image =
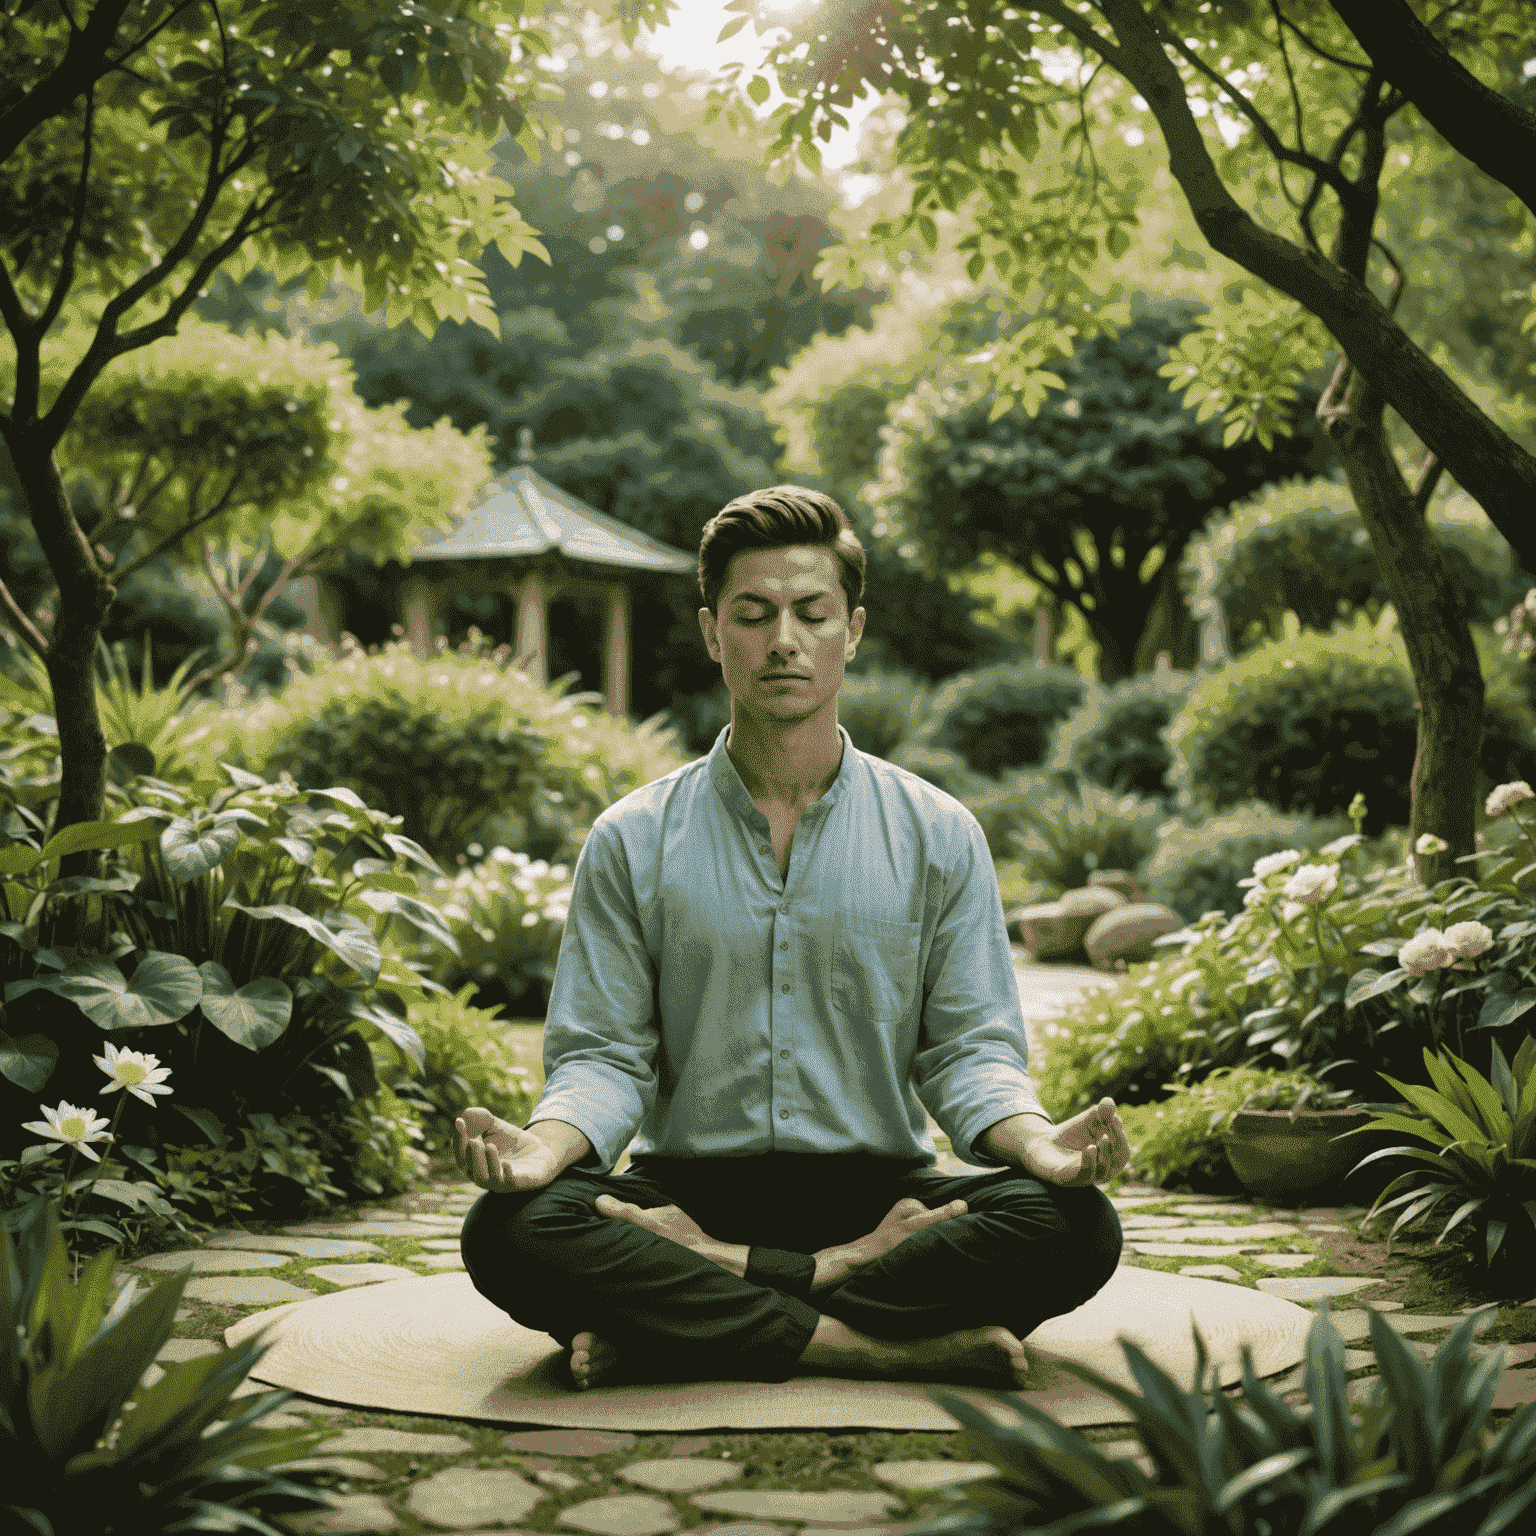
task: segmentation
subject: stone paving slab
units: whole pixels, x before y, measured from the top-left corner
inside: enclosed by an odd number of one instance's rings
[[[307,1273],[321,1279],[344,1287],[377,1283],[395,1280],[421,1278],[416,1272],[391,1263],[373,1263],[366,1262],[349,1264],[317,1264],[310,1267]]]
[[[133,1267],[158,1273],[172,1273],[189,1270],[196,1274],[221,1273],[278,1268],[291,1262],[291,1256],[282,1253],[238,1250],[222,1251],[191,1249],[152,1254],[132,1261]]]
[[[347,1478],[369,1480],[384,1478],[386,1474],[371,1463],[352,1457],[337,1455],[318,1455],[280,1464],[275,1470],[328,1470]]]
[[[1254,1256],[1254,1262],[1269,1268],[1280,1269],[1300,1269],[1315,1261],[1320,1256],[1313,1253],[1288,1254],[1284,1253],[1259,1253]]]
[[[173,1339],[166,1340],[155,1356],[157,1361],[178,1363],[223,1352],[223,1347],[220,1343],[210,1340],[188,1339]]]
[[[509,1451],[588,1458],[633,1448],[637,1438],[631,1433],[574,1429],[551,1429],[516,1432],[502,1436],[501,1445]]]
[[[1143,1256],[1156,1257],[1198,1257],[1225,1258],[1235,1256],[1258,1248],[1261,1244],[1254,1242],[1233,1245],[1213,1244],[1196,1244],[1162,1241],[1135,1241],[1128,1238],[1125,1245],[1132,1251]]]
[[[350,1223],[311,1223],[283,1228],[285,1234],[296,1236],[346,1237],[388,1236],[433,1238],[445,1236],[444,1225],[418,1222],[359,1221]]]
[[[1187,1222],[1181,1216],[1167,1215],[1140,1215],[1131,1212],[1122,1218],[1122,1228],[1127,1231],[1136,1230],[1153,1230],[1167,1228],[1177,1228],[1187,1226]]]
[[[677,1529],[681,1521],[669,1502],[651,1495],[614,1495],[594,1499],[566,1508],[556,1518],[557,1523],[602,1536],[657,1536]]]
[[[1300,1229],[1295,1223],[1276,1221],[1264,1221],[1245,1224],[1202,1223],[1160,1230],[1159,1237],[1164,1241],[1185,1241],[1198,1243],[1203,1241],[1256,1242],[1297,1237]]]
[[[1214,1264],[1187,1265],[1180,1268],[1179,1274],[1224,1281],[1239,1281],[1243,1278],[1239,1272],[1226,1264]]]
[[[1325,1298],[1351,1294],[1362,1289],[1384,1283],[1380,1277],[1350,1276],[1332,1276],[1328,1277],[1268,1277],[1257,1280],[1257,1288],[1268,1293],[1306,1305]]]
[[[332,1509],[287,1516],[293,1530],[307,1536],[311,1533],[335,1532],[389,1531],[398,1528],[398,1518],[382,1496],[374,1494],[343,1494],[331,1493],[326,1496],[332,1501]]]
[[[931,1489],[997,1475],[997,1467],[986,1461],[909,1460],[875,1463],[870,1470],[881,1481],[897,1487],[913,1489]]]
[[[466,1267],[461,1255],[457,1250],[457,1243],[454,1251],[436,1253],[416,1261],[436,1271],[463,1269]]]
[[[665,1458],[637,1462],[619,1470],[619,1477],[655,1491],[690,1492],[738,1479],[745,1472],[742,1464],[723,1460],[708,1460],[696,1458]]]
[[[1185,1217],[1209,1217],[1213,1212],[1213,1203],[1208,1201],[1182,1203],[1172,1207],[1173,1211]],[[1221,1202],[1216,1208],[1224,1215],[1252,1215],[1256,1207],[1250,1204]]]
[[[473,1450],[471,1442],[457,1434],[404,1431],[392,1428],[365,1426],[344,1429],[340,1435],[326,1442],[327,1450],[334,1454],[364,1454],[406,1453],[414,1455],[456,1455]]]
[[[1536,1369],[1507,1370],[1500,1378],[1495,1391],[1493,1404],[1494,1408],[1519,1408],[1536,1401]]]
[[[433,1525],[462,1529],[491,1520],[498,1523],[522,1519],[540,1502],[550,1496],[544,1490],[512,1470],[453,1467],[438,1472],[412,1486],[407,1501],[408,1510]]]
[[[420,1242],[421,1247],[433,1252],[459,1251],[461,1245],[459,1237],[451,1238],[437,1238],[425,1239]]]
[[[878,1520],[903,1503],[893,1494],[841,1490],[809,1492],[760,1489],[695,1494],[690,1501],[697,1507],[713,1512],[792,1521],[799,1523],[833,1525]]]
[[[347,1257],[366,1254],[384,1257],[386,1251],[373,1242],[297,1236],[282,1234],[268,1235],[238,1232],[213,1234],[205,1241],[204,1250],[244,1249],[275,1252],[304,1258],[323,1259]]]
[[[312,1299],[316,1293],[272,1276],[203,1276],[187,1281],[183,1294],[186,1298],[218,1304],[255,1305]]]

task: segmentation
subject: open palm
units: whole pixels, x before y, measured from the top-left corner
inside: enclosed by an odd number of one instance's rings
[[[481,1106],[470,1106],[456,1119],[453,1146],[455,1166],[479,1187],[498,1193],[544,1187],[556,1176],[556,1158],[549,1148],[534,1135],[497,1117]]]
[[[1030,1144],[1026,1160],[1027,1170],[1042,1181],[1070,1187],[1079,1187],[1103,1182],[1122,1170],[1129,1163],[1130,1147],[1113,1099],[1106,1097],[1089,1109],[1053,1128]]]

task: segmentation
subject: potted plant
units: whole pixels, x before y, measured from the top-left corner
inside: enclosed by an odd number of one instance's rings
[[[1349,1090],[1333,1089],[1322,1084],[1299,1082],[1289,1075],[1278,1075],[1268,1084],[1258,1088],[1229,1116],[1221,1139],[1230,1166],[1247,1191],[1265,1199],[1289,1199],[1342,1184],[1365,1151],[1356,1141],[1340,1142],[1337,1138],[1370,1125],[1371,1108],[1356,1102]]]

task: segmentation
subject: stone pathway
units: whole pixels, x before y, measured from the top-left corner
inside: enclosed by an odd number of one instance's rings
[[[928,1517],[940,1487],[991,1475],[988,1463],[955,1460],[953,1435],[896,1432],[674,1435],[499,1427],[339,1408],[297,1396],[263,1422],[291,1426],[338,1425],[343,1431],[298,1465],[325,1469],[332,1483],[334,1508],[286,1521],[294,1533],[364,1531],[490,1533],[514,1524],[527,1533],[657,1536],[687,1527],[690,1536],[901,1536]],[[1419,1255],[1433,1252],[1427,1240],[1399,1242],[1389,1264],[1382,1231],[1361,1232],[1362,1208],[1273,1209],[1251,1201],[1173,1193],[1123,1181],[1112,1197],[1126,1232],[1125,1262],[1255,1287],[1313,1307],[1328,1297],[1331,1317],[1346,1342],[1352,1394],[1365,1394],[1376,1377],[1368,1330],[1375,1311],[1420,1353],[1430,1354],[1467,1311],[1481,1310],[1480,1332],[1512,1333],[1496,1402],[1507,1409],[1536,1399],[1536,1314],[1517,1307],[1448,1306],[1444,1286],[1429,1285]],[[224,1231],[180,1252],[146,1255],[120,1267],[147,1283],[180,1268],[192,1268],[173,1337],[158,1356],[166,1364],[220,1351],[225,1327],[254,1310],[343,1288],[460,1268],[456,1231],[479,1192],[449,1171],[427,1188],[335,1218],[255,1232]],[[1065,967],[1020,967],[1021,991],[1031,1032],[1101,974]],[[1086,1431],[1107,1454],[1142,1460],[1141,1446],[1120,1427]],[[1294,1402],[1303,1397],[1299,1367],[1275,1385]],[[940,1168],[966,1171],[940,1137]],[[240,1395],[267,1389],[246,1382]]]

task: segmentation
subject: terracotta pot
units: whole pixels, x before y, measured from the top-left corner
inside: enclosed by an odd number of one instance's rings
[[[1370,1123],[1371,1112],[1357,1107],[1326,1110],[1302,1110],[1293,1117],[1290,1110],[1238,1110],[1221,1136],[1229,1164],[1246,1189],[1258,1196],[1285,1198],[1343,1185],[1352,1168],[1373,1149],[1372,1138],[1354,1135],[1341,1142],[1333,1139]],[[1358,1178],[1375,1184],[1368,1178],[1381,1164],[1372,1164]]]

